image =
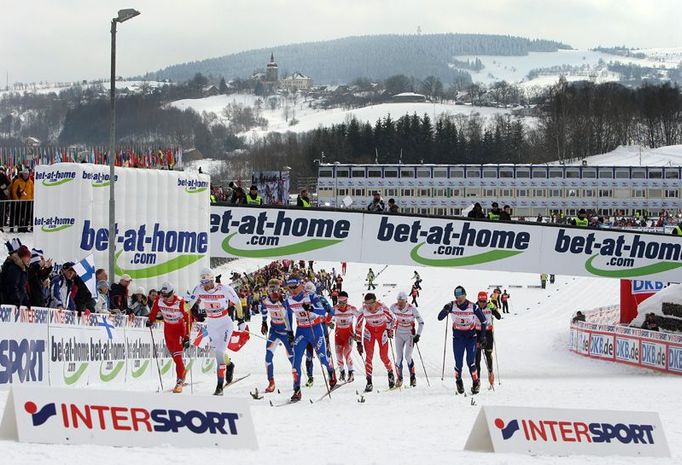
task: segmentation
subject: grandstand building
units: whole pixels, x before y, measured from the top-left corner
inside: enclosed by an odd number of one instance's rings
[[[386,199],[394,197],[402,212],[458,216],[475,202],[480,202],[484,209],[489,209],[492,202],[511,205],[513,216],[546,216],[557,210],[572,217],[581,208],[592,210],[601,215],[614,215],[622,209],[626,215],[633,215],[637,212],[649,216],[657,216],[660,209],[681,209],[682,205],[680,201],[682,168],[678,166],[587,166],[535,165],[384,165],[320,164],[318,171],[318,204],[341,207],[345,198],[350,197],[353,202],[351,208],[362,208],[370,203],[373,191],[377,191]]]

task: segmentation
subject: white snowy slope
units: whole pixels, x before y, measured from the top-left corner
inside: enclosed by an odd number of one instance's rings
[[[304,402],[280,408],[269,407],[268,399],[251,400],[248,391],[266,386],[264,367],[264,341],[254,338],[234,357],[237,375],[251,372],[252,376],[228,389],[225,395],[250,399],[260,450],[253,452],[223,452],[212,449],[181,450],[164,445],[149,449],[94,446],[50,446],[0,441],[3,463],[18,465],[41,463],[119,465],[190,463],[205,464],[220,460],[234,465],[262,463],[292,464],[405,464],[424,463],[529,464],[640,464],[642,459],[615,457],[533,457],[511,454],[499,455],[461,451],[481,405],[540,406],[574,408],[659,411],[672,452],[672,459],[646,460],[647,464],[677,464],[682,458],[682,401],[679,378],[583,358],[567,351],[569,319],[574,312],[618,302],[619,283],[615,280],[557,276],[557,283],[546,290],[534,288],[508,288],[512,285],[537,285],[539,276],[523,274],[418,268],[424,283],[419,308],[426,322],[420,345],[432,385],[428,387],[418,360],[418,386],[414,389],[366,394],[364,404],[357,403],[356,390],[365,387],[359,357],[355,354],[357,379],[354,384],[341,387],[330,399],[311,406],[307,399],[320,397],[324,391],[319,365],[315,361],[315,386],[304,389]],[[490,392],[484,382],[481,394],[475,397],[478,406],[470,406],[471,397],[454,396],[452,351],[448,334],[446,379],[440,381],[445,326],[435,316],[459,283],[473,296],[490,285],[500,285],[511,293],[511,314],[495,323],[500,383]],[[399,289],[408,289],[415,267],[390,266],[377,277],[379,298],[390,304]],[[349,264],[344,284],[354,304],[360,304],[367,265]],[[282,394],[269,395],[276,402],[284,401],[291,393],[291,373],[281,347],[275,358],[276,379]],[[225,276],[229,270],[252,271],[266,262],[255,260],[238,260],[219,269]],[[386,389],[386,371],[374,355],[375,389]],[[195,386],[194,396],[211,394],[215,382],[210,376]],[[316,267],[340,269],[338,263],[316,263]],[[261,323],[257,317],[250,325],[257,332]],[[1,393],[0,408],[4,407],[7,393]],[[466,387],[470,388],[469,374],[465,375]],[[384,265],[374,265],[377,274]],[[227,399],[215,398],[217,405]]]
[[[585,158],[588,166],[682,166],[682,145],[665,146],[653,149],[647,147],[635,145],[629,146],[620,146],[608,153],[590,156]],[[580,165],[583,160],[579,160],[566,163]],[[551,165],[557,165],[561,163],[557,161],[548,163]]]

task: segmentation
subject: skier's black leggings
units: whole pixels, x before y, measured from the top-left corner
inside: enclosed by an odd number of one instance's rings
[[[485,354],[487,365],[487,370],[489,373],[493,371],[493,359],[492,355],[493,349],[493,331],[486,331],[486,342],[485,347],[477,347],[476,354],[475,362],[476,366],[478,372],[481,373],[481,367],[480,369],[481,359],[481,352],[483,351]],[[481,338],[481,332],[477,330],[477,338]]]

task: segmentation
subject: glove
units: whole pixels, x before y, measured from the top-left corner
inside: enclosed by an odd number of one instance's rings
[[[148,319],[147,320],[145,323],[145,326],[148,328],[152,327],[154,323],[152,320]]]
[[[293,331],[287,331],[287,338],[290,345],[293,346],[295,340]]]
[[[420,339],[420,335],[419,334],[415,334],[413,337],[413,342],[414,344],[418,343]]]
[[[389,339],[392,339],[393,337],[393,330],[389,329],[387,329],[387,335]]]
[[[261,334],[265,336],[267,334],[268,330],[268,326],[266,322],[264,320],[261,326]]]
[[[362,356],[363,354],[363,346],[361,342],[362,341],[358,341],[357,346],[358,353]]]
[[[190,346],[190,341],[189,337],[185,336],[184,338],[183,336],[182,344],[184,349],[188,349]]]
[[[329,329],[334,329],[335,327],[335,325],[333,321],[330,321],[328,324]]]

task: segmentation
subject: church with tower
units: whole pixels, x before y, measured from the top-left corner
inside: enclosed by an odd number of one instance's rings
[[[279,69],[274,57],[274,53],[271,53],[270,61],[266,66],[266,71],[264,76],[261,72],[259,77],[262,81],[264,86],[271,92],[278,88],[281,88],[296,92],[297,91],[306,91],[312,89],[312,79],[309,77],[299,72],[296,72],[288,76],[283,79],[279,79]],[[259,76],[256,73],[254,77]]]

